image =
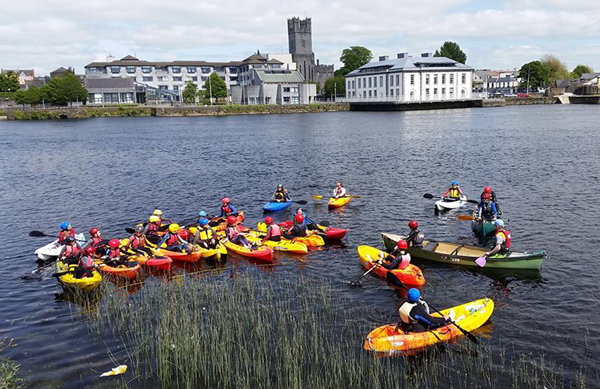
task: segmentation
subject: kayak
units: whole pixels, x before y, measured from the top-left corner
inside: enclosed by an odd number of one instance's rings
[[[168,271],[170,270],[173,261],[170,257],[164,256],[150,257],[142,255],[135,255],[128,257],[128,259],[136,261],[141,265],[148,268],[152,269]]]
[[[493,224],[493,221],[481,220],[474,219],[472,222],[472,229],[476,234],[481,235],[485,237],[495,232],[495,228]]]
[[[307,231],[307,236],[301,237],[294,237],[292,240],[295,242],[302,243],[309,247],[320,247],[325,245],[325,242],[323,238],[315,232]],[[267,232],[267,227],[264,222],[259,222],[257,225],[257,230],[260,232]]]
[[[209,225],[216,231],[224,231],[227,226],[226,220],[224,218],[218,217],[209,222]],[[237,221],[236,225],[238,225],[242,223],[245,219],[245,215],[243,211],[239,211],[237,217]],[[244,228],[246,228],[242,226],[237,226],[243,229]]]
[[[248,249],[240,245],[236,244],[228,240],[223,241],[225,246],[228,250],[230,250],[240,255],[250,258],[271,262],[273,261],[273,251],[270,247],[264,246],[259,246],[257,250]]]
[[[479,267],[475,262],[476,259],[484,255],[489,249],[481,247],[442,242],[423,241],[423,248],[408,247],[408,251],[413,257],[437,262],[463,266]],[[487,262],[484,268],[507,269],[539,270],[546,255],[545,250],[537,250],[532,252],[517,252],[511,251],[508,255],[504,254],[496,254],[487,258]],[[384,245],[388,251],[393,250],[396,246],[398,240],[403,239],[403,236],[387,233],[381,233]]]
[[[348,231],[348,229],[343,229],[330,227],[326,227],[319,224],[317,224],[317,228],[316,232],[325,239],[330,240],[340,240],[344,238]],[[277,224],[280,226],[288,229],[293,226],[293,221],[284,221]]]
[[[55,263],[55,269],[56,273],[65,273],[65,274],[58,276],[58,281],[64,286],[71,289],[78,289],[84,291],[90,291],[98,287],[102,280],[101,274],[96,270],[92,271],[93,276],[91,277],[75,278],[74,272],[78,265],[68,265],[60,260]]]
[[[400,329],[396,330],[396,324],[390,324],[378,327],[369,333],[363,345],[364,350],[382,352],[404,351],[424,348],[440,342],[445,342],[465,334],[450,322],[448,325],[429,331],[417,333],[405,332]],[[442,314],[448,316],[465,331],[470,332],[480,327],[488,321],[492,314],[494,309],[494,301],[488,298],[484,298],[441,311]],[[432,313],[432,316],[442,317],[437,313]]]
[[[204,260],[218,262],[227,258],[227,249],[223,244],[219,243],[216,248],[207,249],[198,245],[195,245],[196,250],[198,250],[201,254],[201,256]]]
[[[102,272],[114,277],[132,279],[136,278],[138,274],[141,267],[139,263],[129,258],[126,265],[119,265],[118,267],[114,267],[101,262],[96,265],[100,270]]]
[[[308,247],[303,243],[293,241],[286,239],[282,237],[280,241],[274,241],[268,240],[262,243],[271,248],[275,251],[280,251],[292,253],[303,254],[308,254]],[[265,234],[257,231],[251,231],[249,235],[245,235],[249,242],[253,243],[257,243],[261,242],[261,238],[264,238]]]
[[[425,283],[425,279],[420,268],[413,264],[409,264],[406,269],[399,269],[389,270],[381,266],[378,267],[371,272],[378,276],[385,279],[388,272],[393,272],[403,284],[413,286],[423,286]],[[361,262],[366,269],[370,269],[375,265],[374,261],[382,259],[390,255],[376,248],[365,245],[360,245],[357,249]]]
[[[201,251],[194,251],[190,253],[188,252],[178,252],[166,250],[161,248],[154,250],[155,254],[159,256],[165,256],[170,257],[173,261],[195,262],[199,261],[202,257]]]
[[[345,197],[340,197],[336,199],[332,197],[332,198],[329,199],[328,206],[330,208],[337,208],[343,206],[347,204],[351,201],[351,196],[343,196]]]
[[[34,254],[36,254],[39,259],[45,261],[57,258],[61,251],[64,246],[58,243],[58,238],[52,242],[35,250]],[[83,233],[75,234],[76,241],[81,245],[86,243],[85,237]]]
[[[291,199],[290,201],[280,202],[275,201],[267,202],[263,207],[263,211],[268,212],[274,212],[283,210],[289,207],[292,203]]]
[[[444,211],[459,208],[467,204],[467,197],[465,196],[461,196],[460,200],[447,198],[446,199],[442,199],[436,202],[435,205],[436,210],[440,211]]]

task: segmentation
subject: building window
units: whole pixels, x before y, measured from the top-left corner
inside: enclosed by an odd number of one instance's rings
[[[454,94],[454,88],[450,87],[452,88],[449,88],[449,93],[451,98],[455,97],[453,96]]]
[[[297,93],[299,92],[299,88],[297,87],[290,87],[291,94],[292,93]]]
[[[383,77],[384,76],[380,76],[380,86],[383,87],[384,86]]]
[[[133,93],[129,92],[127,93],[122,93],[120,94],[122,103],[133,103]]]
[[[369,97],[372,97],[372,92],[373,91],[369,90]]]
[[[366,93],[368,92],[364,91],[363,92],[363,97],[366,97]]]
[[[392,88],[390,91],[390,96],[394,96],[394,91]]]
[[[428,85],[430,84],[430,75],[428,74],[426,74],[425,80],[425,84]]]
[[[291,103],[294,104],[299,104],[299,97],[297,96],[292,96],[291,99]]]
[[[428,100],[430,99],[430,90],[431,89],[427,88],[425,90],[425,99]]]
[[[449,77],[449,83],[452,84],[454,83],[454,74],[450,74]]]
[[[396,75],[396,85],[399,86],[400,84],[400,75],[398,75],[400,74]]]
[[[151,67],[149,66],[143,66],[142,69],[142,73],[147,74],[151,73]]]
[[[143,81],[149,82],[153,81],[153,77],[152,76],[146,77],[147,76],[143,77],[142,76]]]
[[[209,67],[201,67],[201,70],[203,74],[207,74],[211,72],[211,68]]]
[[[355,80],[352,80],[352,89],[355,89]]]
[[[172,66],[171,69],[173,74],[177,74],[181,73],[181,68],[178,66]]]
[[[174,87],[173,85],[173,90],[176,91],[180,90],[179,89],[179,86],[175,85]]]
[[[159,88],[159,90],[168,90],[168,85],[161,85],[157,88]]]
[[[230,75],[231,74],[236,74],[238,73],[238,69],[236,68],[229,68]]]
[[[173,78],[173,82],[178,82],[182,81],[182,77],[180,76],[174,76]]]
[[[370,77],[368,77],[368,87],[371,88],[372,86],[372,78]]]
[[[195,82],[197,81],[198,77],[197,76],[193,76],[189,78],[191,79],[191,80]]]
[[[400,96],[400,90],[398,87],[396,90],[396,96]]]
[[[119,103],[119,93],[104,93],[104,103]]]
[[[446,88],[441,88],[442,99],[443,98],[447,97],[445,96],[446,92]]]
[[[168,81],[168,77],[164,76],[157,76],[157,81]]]
[[[374,87],[377,88],[377,77],[375,76],[373,81],[374,83]]]
[[[137,71],[136,70],[135,66],[127,66],[126,69],[127,69],[127,73],[129,74],[133,74]]]
[[[437,99],[438,95],[438,88],[433,88],[433,91],[434,99]]]
[[[462,73],[461,76],[461,80],[462,84],[466,84],[466,73]]]
[[[283,98],[283,102],[286,103],[288,103],[289,104],[291,100],[289,96],[287,96]]]
[[[112,74],[116,74],[120,73],[120,67],[118,66],[111,66],[110,69],[111,67],[111,72]]]
[[[207,81],[208,79],[208,77],[202,76],[201,79],[203,81]]]
[[[393,74],[390,78],[390,86],[393,86],[394,77]]]
[[[290,87],[283,87],[283,92],[285,92],[289,93],[290,91]]]
[[[414,85],[415,81],[415,76],[416,75],[412,74],[410,76],[410,85]]]
[[[444,74],[442,74],[441,79],[441,83],[444,84],[446,83],[446,75]]]
[[[434,76],[434,85],[437,85],[438,83],[438,76],[436,73]]]
[[[195,74],[196,72],[196,68],[194,67],[187,67],[187,73],[190,74]]]

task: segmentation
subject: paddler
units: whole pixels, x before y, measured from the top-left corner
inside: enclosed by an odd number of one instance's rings
[[[80,245],[78,244],[73,236],[69,236],[64,239],[64,245],[59,254],[58,257],[66,263],[69,264],[74,264],[78,263],[79,258],[83,251]]]
[[[202,247],[206,249],[217,248],[217,235],[213,229],[209,225],[209,221],[204,217],[198,220],[199,225],[196,229],[195,238],[194,236],[193,245],[197,244]]]
[[[96,249],[90,246],[86,248],[84,253],[79,260],[77,268],[75,269],[74,276],[75,278],[80,279],[86,277],[93,277],[93,271],[96,267],[93,257],[95,253]]]
[[[511,236],[509,230],[505,229],[505,225],[503,220],[494,220],[495,234],[495,245],[490,251],[485,254],[486,257],[493,255],[497,253],[503,255],[508,255],[511,244]]]
[[[225,233],[228,240],[235,244],[240,245],[248,249],[256,249],[258,246],[250,244],[246,237],[242,235],[236,225],[237,221],[236,217],[232,215],[227,218],[227,226],[225,229]]]
[[[142,224],[138,224],[135,229],[134,233],[130,237],[124,248],[125,251],[132,249],[135,251],[140,251],[152,256],[152,250],[148,247],[149,243],[146,236],[144,232],[144,227]]]
[[[157,216],[159,218],[159,222],[158,223],[159,227],[162,227],[163,225],[172,224],[173,222],[172,220],[168,219],[162,217],[162,211],[158,209],[157,209],[153,211],[153,216]]]
[[[92,247],[97,249],[104,241],[103,237],[102,239],[100,228],[94,227],[89,230],[90,239],[85,243],[84,247]]]
[[[288,191],[284,186],[280,184],[277,188],[273,195],[273,199],[277,202],[283,202],[290,201],[291,199]]]
[[[409,253],[407,252],[408,244],[406,240],[399,240],[397,243],[396,249],[385,258],[377,261],[381,266],[388,270],[400,269],[401,270],[406,269],[410,263],[411,257]]]
[[[237,216],[238,212],[236,208],[232,205],[229,197],[223,197],[222,200],[221,212],[220,217],[222,217]]]
[[[173,251],[184,252],[184,250],[188,252],[194,251],[190,247],[188,242],[184,240],[178,232],[180,228],[179,224],[173,223],[168,226],[168,232],[166,233],[158,244],[159,249],[160,247],[161,249],[164,242],[166,245],[166,250]]]
[[[70,222],[66,221],[60,224],[61,231],[59,233],[58,239],[58,243],[62,245],[67,237],[71,236],[71,237],[75,238],[75,231],[72,227]]]
[[[153,215],[149,217],[149,222],[146,226],[144,230],[144,235],[156,236],[158,235],[160,227],[160,219],[157,215]]]
[[[333,196],[336,200],[337,199],[341,197],[345,197],[347,195],[347,191],[346,190],[343,186],[341,181],[340,181],[336,183],[336,186],[333,191]]]
[[[121,243],[119,239],[110,239],[108,246],[109,246],[105,254],[104,263],[109,266],[117,268],[121,265],[126,265],[126,261],[122,257],[120,246]]]
[[[442,199],[459,200],[463,194],[463,192],[459,185],[459,182],[455,180],[456,181],[452,181],[451,185],[447,190],[442,196]]]
[[[404,332],[425,332],[446,325],[450,319],[448,316],[440,317],[434,317],[429,314],[429,307],[427,303],[420,299],[421,295],[419,290],[415,288],[411,288],[408,292],[407,300],[399,307],[400,327]]]
[[[278,242],[281,241],[282,232],[280,227],[276,224],[274,224],[274,221],[272,217],[266,217],[265,219],[265,223],[267,226],[266,236],[261,240],[264,242],[268,241],[266,240],[274,241]]]
[[[294,225],[287,232],[283,233],[283,236],[288,239],[292,239],[296,237],[303,237],[307,236],[307,227],[304,222],[305,218],[303,214],[296,214],[294,218]]]
[[[424,234],[418,230],[418,222],[415,220],[411,220],[408,224],[410,231],[408,235],[405,240],[406,240],[409,246],[417,248],[421,248],[424,240]]]
[[[496,220],[498,216],[497,211],[495,205],[491,200],[491,196],[487,192],[482,195],[483,200],[479,203],[478,208],[478,220],[484,220],[489,221]]]
[[[483,201],[483,197],[486,193],[490,195],[491,200],[494,204],[498,213],[500,212],[500,208],[498,202],[497,197],[495,193],[490,186],[485,186],[481,195],[481,201]]]

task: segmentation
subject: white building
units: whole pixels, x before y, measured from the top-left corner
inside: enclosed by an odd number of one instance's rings
[[[399,53],[396,59],[390,60],[387,56],[379,57],[379,61],[373,61],[351,72],[346,75],[346,101],[390,101],[409,102],[434,101],[467,100],[472,98],[472,90],[473,68],[444,57],[434,57],[429,53],[424,53],[419,57],[413,57],[405,53]]]

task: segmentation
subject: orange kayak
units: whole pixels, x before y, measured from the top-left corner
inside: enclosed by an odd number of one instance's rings
[[[135,261],[127,261],[135,264],[135,266],[130,267],[127,265],[120,265],[117,267],[110,266],[106,264],[102,263],[98,265],[100,271],[107,274],[111,276],[130,279],[134,279],[138,274],[141,267],[140,264]]]
[[[170,258],[175,261],[194,262],[199,261],[202,257],[201,251],[185,252],[179,252],[171,251],[164,249],[155,249],[155,253],[160,256],[165,256]]]
[[[399,278],[402,283],[408,286],[414,286],[419,287],[425,285],[425,279],[420,268],[410,263],[405,269],[395,269],[390,271]],[[388,256],[389,254],[375,248],[365,245],[360,245],[357,250],[362,264],[366,269],[370,269],[375,265],[375,261],[382,259]],[[385,279],[389,270],[381,266],[380,266],[371,272],[378,276]]]

